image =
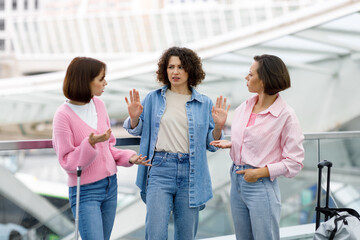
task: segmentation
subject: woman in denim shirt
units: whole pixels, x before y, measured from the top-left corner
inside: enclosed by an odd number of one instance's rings
[[[206,96],[198,93],[194,88],[201,83],[205,76],[200,59],[195,52],[186,48],[172,47],[165,51],[158,62],[157,80],[165,86],[149,93],[141,103],[138,90],[133,89],[130,93],[130,99],[125,98],[128,105],[129,116],[124,123],[124,127],[132,135],[141,136],[140,153],[152,160],[152,167],[139,166],[136,184],[141,190],[141,196],[147,207],[146,226],[146,239],[153,240],[162,240],[168,238],[168,224],[171,211],[173,212],[175,229],[175,240],[190,240],[195,238],[197,230],[199,210],[203,209],[205,204],[212,196],[212,189],[205,149],[216,151],[216,147],[210,145],[211,141],[223,138],[222,129],[225,123],[229,106],[226,109],[226,99],[219,97],[214,108],[211,100]]]

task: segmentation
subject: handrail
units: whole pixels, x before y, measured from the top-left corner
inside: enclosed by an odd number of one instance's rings
[[[360,136],[360,131],[337,131],[335,132],[328,132],[310,133],[306,133],[304,134],[305,138],[305,140],[324,139],[336,139],[343,138],[341,139],[355,138],[359,138]]]
[[[37,149],[45,149],[52,148],[52,139],[41,139],[39,140],[20,140],[4,141],[0,141],[0,151],[5,150],[14,150]],[[360,138],[360,131],[338,131],[336,132],[329,132],[307,133],[304,134],[305,140],[328,139],[337,139],[342,138],[340,139]],[[140,137],[131,137],[129,138],[116,138],[116,146],[121,146],[140,145]],[[229,134],[225,138],[230,139]]]
[[[38,140],[20,140],[4,141],[0,141],[0,151],[3,150],[15,150],[36,149],[46,149],[51,148],[53,147],[51,139],[42,139]],[[140,141],[140,137],[132,137],[130,138],[117,138],[116,141],[116,146],[124,146],[135,145],[139,145]]]

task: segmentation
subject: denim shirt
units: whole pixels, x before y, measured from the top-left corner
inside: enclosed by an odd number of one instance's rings
[[[206,149],[213,152],[219,149],[208,144],[214,140],[213,135],[214,123],[211,112],[213,104],[211,100],[207,96],[200,94],[193,88],[191,98],[186,104],[186,112],[188,120],[188,124],[190,165],[189,188],[189,207],[199,207],[203,208],[205,203],[212,198],[213,194],[206,153]],[[139,154],[141,154],[149,159],[153,158],[159,130],[160,125],[160,121],[165,111],[166,105],[166,97],[165,92],[169,86],[164,86],[149,93],[142,102],[143,107],[143,111],[140,117],[137,127],[131,130],[130,117],[125,120],[123,126],[130,134],[141,137]],[[140,188],[142,200],[146,203],[146,190],[149,167],[139,165],[137,174],[136,185]],[[223,132],[220,137],[223,138]]]

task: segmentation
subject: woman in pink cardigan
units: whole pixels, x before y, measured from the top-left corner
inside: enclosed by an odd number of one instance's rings
[[[76,170],[79,165],[82,169],[79,211],[79,229],[82,239],[91,240],[109,239],[112,231],[117,205],[117,166],[129,167],[135,164],[149,165],[145,157],[138,155],[134,151],[118,149],[114,147],[116,140],[111,131],[109,118],[104,103],[97,97],[102,94],[107,83],[105,79],[106,64],[93,58],[77,57],[68,66],[63,86],[63,93],[68,100],[57,109],[53,121],[53,145],[61,166],[68,173],[69,200],[74,217],[76,206],[76,187],[77,179]]]

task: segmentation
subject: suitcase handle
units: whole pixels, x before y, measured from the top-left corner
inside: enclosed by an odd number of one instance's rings
[[[325,160],[321,161],[323,162],[318,163],[318,168],[323,168],[325,166],[330,167],[328,168],[332,167],[333,163],[332,165],[332,162]]]
[[[319,227],[320,223],[320,213],[321,206],[320,208],[321,196],[321,186],[322,170],[325,166],[328,167],[327,179],[326,194],[326,202],[325,209],[328,209],[329,207],[329,202],[330,182],[330,170],[333,164],[332,163],[332,162],[325,160],[321,161],[323,162],[318,163],[318,177],[317,194],[317,198],[316,217],[316,229]],[[329,220],[328,219],[328,215],[325,215],[325,221]]]
[[[82,169],[79,165],[77,168],[77,177],[80,177],[82,172]]]
[[[77,178],[76,199],[75,222],[75,240],[78,240],[78,236],[79,236],[78,232],[79,224],[79,209],[80,191],[80,179],[82,171],[82,169],[79,165],[77,168]]]

